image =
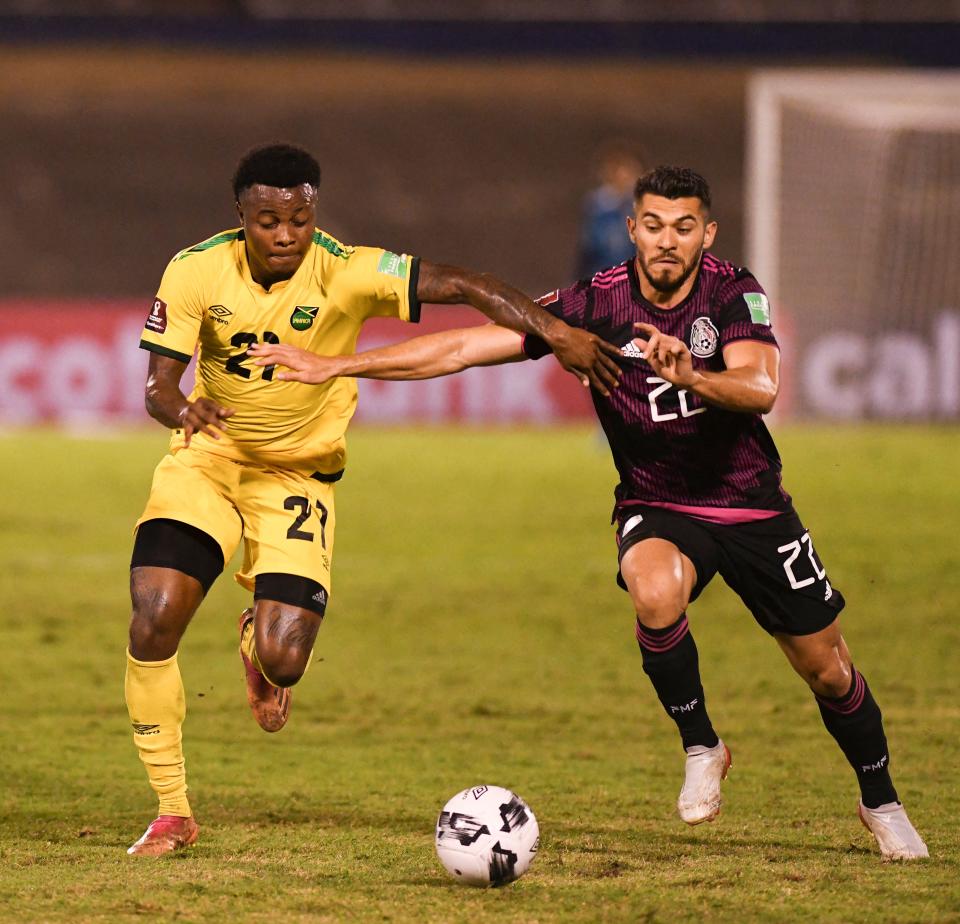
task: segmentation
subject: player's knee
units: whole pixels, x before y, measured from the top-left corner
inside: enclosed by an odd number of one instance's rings
[[[164,577],[159,578],[147,568],[133,567],[130,577],[130,590],[132,610],[129,634],[131,654],[139,660],[164,660],[176,652],[180,639],[203,596],[202,588],[194,578],[171,571]]]
[[[266,645],[262,651],[258,643],[257,650],[257,655],[268,681],[279,687],[289,687],[295,685],[301,678],[305,672],[312,649],[308,649],[298,646],[285,646],[281,644]]]
[[[833,661],[808,666],[803,672],[804,678],[813,692],[820,696],[835,699],[845,696],[849,691],[852,681],[852,672],[849,665]]]
[[[667,576],[655,576],[644,579],[631,588],[631,594],[638,618],[643,625],[652,628],[659,628],[670,625],[678,619],[685,609],[685,603],[683,599],[682,588],[678,582]]]
[[[176,651],[182,632],[183,621],[175,601],[161,591],[155,589],[137,590],[132,589],[132,611],[129,630],[130,653],[139,660],[162,660],[171,656]]]
[[[314,608],[318,605],[318,600],[310,595],[320,593],[325,605],[327,592],[319,585],[307,579],[282,574],[278,575],[257,575],[257,593],[261,594],[256,604],[255,639],[257,656],[268,680],[276,686],[288,687],[297,683],[307,668],[322,618],[322,612]],[[303,606],[303,597],[310,603],[310,607]]]

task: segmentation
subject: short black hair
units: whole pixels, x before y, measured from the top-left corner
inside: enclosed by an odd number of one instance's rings
[[[637,203],[647,193],[670,199],[685,198],[699,198],[708,212],[711,206],[710,189],[706,179],[690,168],[667,165],[660,165],[639,177],[634,188],[634,199]]]
[[[308,184],[316,188],[320,182],[320,167],[315,158],[305,150],[292,144],[277,143],[253,148],[242,157],[233,176],[233,189],[236,199],[244,189],[257,184],[280,188],[290,188]]]

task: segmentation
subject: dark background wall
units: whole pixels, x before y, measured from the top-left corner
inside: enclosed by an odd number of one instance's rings
[[[671,6],[651,0],[12,0],[0,5],[0,166],[9,218],[0,224],[0,297],[149,296],[169,255],[234,223],[228,179],[238,158],[249,146],[281,138],[313,149],[324,168],[320,216],[323,227],[351,243],[370,243],[495,272],[536,293],[572,279],[582,197],[593,181],[592,159],[599,146],[615,138],[640,146],[651,164],[674,161],[697,167],[712,181],[721,234],[715,252],[743,261],[745,87],[753,69],[771,66],[952,66],[960,63],[960,22],[954,0],[809,0],[791,5],[774,0],[688,0]]]
[[[745,69],[738,65],[581,59],[564,61],[413,60],[405,56],[264,51],[187,50],[175,52],[58,47],[8,50],[0,60],[0,169],[17,219],[0,224],[4,295],[90,296],[151,294],[166,261],[175,251],[235,223],[229,182],[236,160],[250,145],[282,138],[302,143],[316,153],[323,169],[320,223],[347,242],[376,244],[497,273],[534,293],[567,283],[573,275],[581,199],[592,181],[592,159],[599,143],[618,137],[642,146],[653,162],[682,162],[696,167],[712,180],[722,236],[717,252],[741,259]]]

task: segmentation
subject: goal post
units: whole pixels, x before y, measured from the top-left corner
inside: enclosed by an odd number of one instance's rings
[[[960,420],[960,177],[960,74],[934,71],[797,69],[757,71],[749,83],[746,203],[748,265],[771,295],[777,334],[782,338],[789,390],[789,412],[800,416],[851,419]]]

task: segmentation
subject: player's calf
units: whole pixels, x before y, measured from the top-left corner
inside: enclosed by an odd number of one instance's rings
[[[824,724],[836,741],[856,774],[863,804],[870,808],[899,802],[890,774],[890,758],[880,710],[864,677],[854,668],[849,690],[838,698],[816,697]]]
[[[245,610],[240,619],[240,653],[245,669],[248,703],[258,723],[266,731],[277,732],[287,723],[291,705],[291,694],[288,688],[298,682],[308,667],[316,635],[322,620],[322,610],[326,602],[326,591],[315,582],[299,577],[287,575],[259,575],[257,579],[257,601],[254,610]],[[264,594],[269,593],[287,600],[264,599]],[[310,609],[299,604],[304,600],[310,601]]]
[[[705,706],[705,696],[700,677],[698,651],[684,613],[676,622],[662,628],[651,628],[642,624],[638,616],[635,630],[643,661],[643,669],[650,679],[666,713],[677,725],[685,749],[700,747],[714,748],[719,740],[714,730]]]
[[[297,683],[307,669],[322,619],[322,613],[269,600],[258,600],[255,608],[254,627],[256,663],[272,684],[281,687],[290,687]]]
[[[279,624],[279,620],[269,625],[264,633],[256,632],[256,651],[258,663],[263,673],[273,685],[282,688],[292,687],[300,680],[307,669],[312,652],[316,629],[302,628],[295,626],[280,634],[275,632]]]
[[[262,729],[268,732],[276,732],[283,728],[288,719],[291,705],[291,695],[289,690],[274,684],[266,677],[259,661],[254,642],[254,611],[248,607],[241,615],[239,623],[240,641],[239,652],[244,666],[248,703],[255,719]]]

